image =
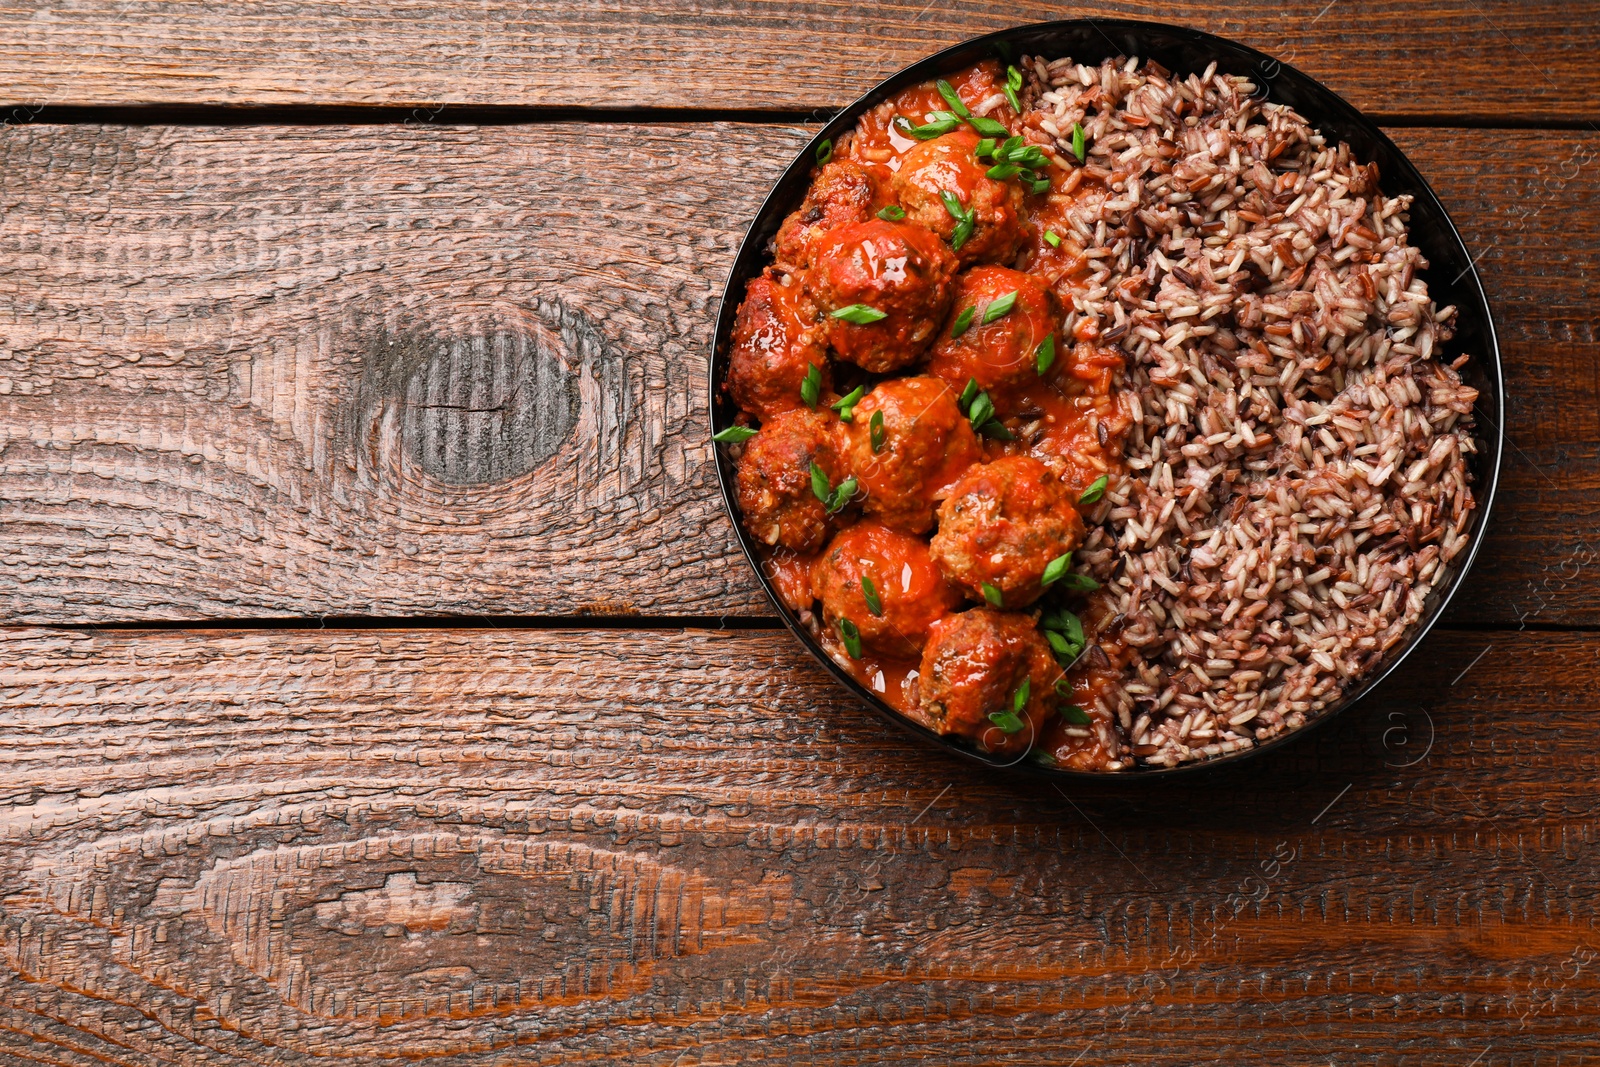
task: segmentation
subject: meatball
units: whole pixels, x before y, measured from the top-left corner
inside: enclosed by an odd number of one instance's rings
[[[1085,531],[1070,489],[1044,464],[1031,456],[1013,455],[970,467],[952,488],[938,511],[939,527],[931,542],[931,553],[945,576],[975,599],[984,600],[984,584],[999,590],[1003,607],[1022,607],[1035,601],[1043,592],[1042,577],[1048,563],[1082,543]]]
[[[842,225],[864,221],[872,217],[877,199],[877,184],[870,171],[847,159],[836,158],[823,167],[809,188],[800,208],[788,216],[780,227],[774,243],[775,258],[778,263],[800,268],[810,265],[813,244],[819,236]]]
[[[981,444],[959,409],[955,390],[938,378],[913,377],[883,381],[857,403],[845,434],[849,451],[849,464],[858,479],[865,513],[908,533],[922,533],[933,526],[936,502],[967,468],[982,458]]]
[[[840,619],[848,619],[858,628],[863,645],[889,655],[915,657],[924,645],[929,626],[960,604],[960,594],[947,584],[932,561],[925,541],[869,520],[840,531],[813,567],[812,584],[823,605],[824,617],[829,627],[837,627]],[[870,583],[874,606],[863,579]]]
[[[974,379],[1002,408],[1018,391],[1043,380],[1054,380],[1065,364],[1071,343],[1057,334],[1062,323],[1057,300],[1051,290],[1036,276],[999,266],[979,266],[958,276],[950,321],[935,344],[926,371],[951,383],[958,390]],[[1015,293],[1010,310],[985,323],[985,313],[993,304]],[[1038,368],[1039,350],[1049,337],[1053,356],[1042,378]],[[951,335],[969,308],[968,323],[958,336]]]
[[[1019,183],[988,178],[989,165],[975,157],[980,138],[970,130],[960,129],[914,146],[906,153],[892,182],[892,193],[906,212],[908,220],[923,225],[948,242],[954,237],[958,221],[946,206],[943,193],[951,192],[973,219],[972,231],[956,252],[963,266],[985,262],[1009,262],[1016,258],[1023,241],[1022,209],[1024,194]]]
[[[921,356],[944,319],[952,294],[956,259],[928,229],[904,222],[874,219],[833,229],[818,240],[807,283],[823,314],[828,341],[839,356],[873,373],[887,373],[911,364]],[[837,312],[855,307],[859,313],[838,318]]]
[[[923,719],[940,733],[967,736],[990,752],[1022,752],[1039,741],[1044,720],[1054,711],[1054,682],[1061,674],[1048,645],[1029,615],[978,608],[945,616],[930,627],[919,670],[920,709]],[[1017,699],[1025,681],[1028,688],[1017,711]]]
[[[846,467],[837,434],[837,423],[830,413],[816,413],[802,407],[778,414],[765,423],[758,434],[747,443],[736,473],[736,494],[745,528],[759,541],[801,552],[814,552],[824,544],[833,522],[824,503],[814,493],[811,468],[814,462],[835,486],[844,479]]]
[[[738,311],[732,333],[726,388],[739,407],[764,419],[802,405],[800,387],[811,365],[819,369],[823,391],[829,388],[829,359],[814,305],[799,284],[782,284],[778,279],[765,274],[751,281]]]

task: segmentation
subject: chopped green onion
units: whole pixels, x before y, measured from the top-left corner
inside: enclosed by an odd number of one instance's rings
[[[862,575],[860,581],[864,599],[870,612],[877,617],[882,617],[884,613],[882,603],[874,584],[869,576]]]
[[[940,111],[934,114],[948,116],[943,118],[937,118],[923,125],[914,126],[902,118],[902,128],[912,136],[919,140],[929,140],[955,130],[961,125],[961,119],[955,116]]]
[[[1034,195],[1039,195],[1049,191],[1052,182],[1047,178],[1039,178],[1033,181],[1031,190]]]
[[[1041,749],[1034,749],[1029,753],[1028,758],[1030,761],[1040,766],[1051,768],[1057,766],[1057,761],[1051,753]]]
[[[814,496],[820,501],[826,505],[830,502],[833,490],[827,475],[814,460],[810,466],[811,485]]]
[[[849,618],[841,618],[838,623],[839,632],[848,654],[854,659],[861,659],[862,651],[859,629]]]
[[[713,436],[713,440],[720,443],[742,443],[757,435],[757,431],[744,426],[735,425],[722,430]]]
[[[1021,168],[1011,164],[998,164],[986,170],[986,177],[998,181],[1002,181],[1015,176],[1019,173]]]
[[[964,415],[969,413],[970,406],[980,393],[980,388],[974,377],[969,379],[958,398],[958,406]]]
[[[1091,592],[1100,588],[1100,583],[1090,576],[1074,572],[1070,572],[1061,578],[1057,584],[1062,588],[1075,592]]]
[[[1090,504],[1100,501],[1108,484],[1108,476],[1103,474],[1099,477],[1084,491],[1079,500],[1079,504]]]
[[[981,324],[988,325],[1011,311],[1016,301],[1018,293],[1014,290],[995,299],[986,307],[981,320]]]
[[[1049,631],[1054,631],[1064,634],[1069,641],[1078,646],[1085,644],[1085,636],[1080,619],[1072,612],[1063,608],[1054,608],[1044,613],[1040,620],[1040,626]]]
[[[941,79],[936,82],[936,86],[939,92],[954,113],[962,118],[971,118],[971,112],[958,95],[948,81]]]
[[[827,501],[827,511],[830,515],[841,511],[854,495],[858,486],[858,480],[852,475],[846,479],[832,492],[831,497]]]
[[[835,310],[831,313],[831,317],[843,320],[854,324],[863,325],[879,321],[887,317],[887,313],[865,304],[858,303]]]
[[[971,403],[968,413],[969,421],[973,429],[977,430],[985,423],[994,416],[995,412],[992,402],[986,392],[980,392]]]
[[[815,364],[808,363],[808,369],[800,386],[800,393],[803,401],[811,410],[815,410],[820,397],[821,385],[821,371]]]
[[[982,138],[974,150],[974,155],[976,159],[992,158],[996,146],[996,142],[994,138]]]
[[[1036,349],[1035,357],[1036,367],[1039,375],[1043,376],[1055,362],[1056,350],[1054,334],[1050,333]]]
[[[1093,720],[1082,708],[1076,705],[1068,705],[1060,709],[1062,717],[1069,723],[1076,725],[1091,725]]]
[[[1052,230],[1047,230],[1044,235],[1045,241],[1052,247],[1059,247],[1061,243],[1061,237]]]
[[[1002,591],[996,586],[984,581],[981,586],[983,596],[986,602],[993,607],[1000,608],[1004,607]]]
[[[988,718],[1007,735],[1018,733],[1024,728],[1024,722],[1014,713],[1010,711],[1002,711],[989,714]]]
[[[949,214],[958,221],[965,219],[967,215],[967,210],[955,193],[949,190],[940,190],[941,199]]]
[[[887,221],[899,221],[905,218],[906,214],[903,208],[897,205],[890,205],[881,209],[876,213],[878,218]]]
[[[874,411],[869,422],[871,448],[874,454],[880,452],[884,444],[885,438],[884,421],[883,412],[879,411]]]
[[[1031,687],[1031,679],[1025,677],[1012,699],[1012,709],[1015,714],[1020,714],[1026,706],[1030,695]]]
[[[818,143],[815,150],[815,158],[819,166],[826,166],[831,160],[833,152],[833,139],[827,138]]]
[[[852,421],[854,407],[866,393],[865,385],[857,387],[848,394],[829,406],[839,413],[841,420],[848,423]]]
[[[1074,123],[1071,135],[1072,151],[1080,163],[1086,162],[1086,135],[1081,123]]]
[[[1002,123],[996,120],[981,116],[969,116],[968,121],[980,135],[997,138],[1006,136],[1009,132],[1007,127]]]
[[[952,251],[958,251],[971,236],[975,228],[975,215],[970,213],[958,223],[952,232],[950,242]]]
[[[950,334],[951,339],[958,338],[967,331],[971,324],[976,311],[976,305],[966,307],[960,312],[952,326]]]
[[[1068,662],[1076,658],[1081,647],[1070,641],[1062,634],[1052,630],[1045,630],[1045,635],[1054,653],[1062,660]]]
[[[977,432],[984,437],[1004,441],[1015,441],[1015,436],[996,418],[992,417],[977,428]]]
[[[1053,559],[1047,564],[1041,579],[1041,585],[1045,588],[1057,583],[1070,569],[1072,552],[1068,552]]]
[[[1021,72],[1013,65],[1007,68],[1007,80],[1003,90],[1013,110],[1020,114],[1022,110],[1017,92],[1022,86],[1023,80]]]

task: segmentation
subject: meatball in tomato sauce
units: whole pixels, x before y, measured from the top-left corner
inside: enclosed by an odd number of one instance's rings
[[[1013,455],[970,467],[950,491],[938,511],[939,526],[931,542],[931,552],[945,576],[975,600],[985,600],[985,585],[998,592],[1002,606],[1016,608],[1033,603],[1044,591],[1042,579],[1051,561],[1075,549],[1083,540],[1085,528],[1068,487],[1043,463],[1029,456]]]
[[[962,265],[1015,260],[1023,242],[1023,191],[1015,181],[996,180],[986,176],[990,165],[975,156],[981,138],[964,128],[924,142],[907,151],[892,182],[892,191],[910,221],[926,226],[946,242],[954,242],[963,224],[946,205],[946,193],[952,196],[971,219],[970,232],[966,233],[956,253]]]
[[[922,533],[933,526],[936,502],[967,468],[982,458],[981,444],[958,406],[955,390],[938,378],[912,377],[881,382],[855,405],[846,435],[850,467],[858,479],[864,512],[908,533]]]
[[[823,314],[827,338],[837,356],[873,373],[887,373],[910,365],[923,354],[944,318],[952,296],[956,259],[931,231],[915,224],[874,219],[833,229],[818,240],[807,284]]]
[[[749,284],[744,302],[740,305],[732,332],[726,387],[737,406],[764,419],[803,405],[801,386],[811,368],[816,367],[822,392],[830,388],[829,360],[815,305],[799,284],[763,274]]]
[[[972,379],[1002,406],[1018,392],[1045,380],[1053,380],[1059,373],[1067,348],[1056,335],[1061,321],[1057,298],[1037,276],[998,266],[978,266],[959,276],[950,318],[935,344],[925,372],[944,379],[960,390]],[[1041,374],[1041,345],[1047,357]]]
[[[863,645],[892,656],[916,656],[922,649],[930,626],[961,603],[960,595],[947,584],[932,560],[925,541],[868,520],[839,532],[813,567],[811,586],[822,602],[826,624],[836,629],[841,619],[847,619],[857,628]]]
[[[780,227],[774,243],[775,258],[778,263],[801,269],[810,264],[813,247],[818,238],[829,231],[847,224],[866,221],[873,216],[878,196],[877,184],[871,172],[851,160],[839,158],[822,167],[800,207],[788,216]]]
[[[987,751],[1001,753],[1023,752],[1039,741],[1044,721],[1054,710],[1054,682],[1061,674],[1046,641],[1027,614],[977,608],[943,617],[930,627],[920,666],[919,686],[922,718],[941,734],[956,734],[971,738]]]
[[[846,467],[840,446],[837,421],[830,414],[816,413],[802,407],[778,414],[765,423],[758,434],[747,443],[736,473],[736,495],[745,527],[759,542],[800,552],[813,552],[821,548],[833,527],[833,518],[813,488],[812,464],[816,465],[834,486],[844,480]]]

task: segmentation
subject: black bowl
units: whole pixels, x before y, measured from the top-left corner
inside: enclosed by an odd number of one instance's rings
[[[1480,548],[1497,484],[1502,452],[1503,396],[1500,356],[1490,309],[1470,255],[1439,200],[1416,169],[1378,127],[1340,97],[1306,75],[1257,50],[1203,32],[1158,23],[1096,18],[1033,24],[988,34],[932,55],[887,78],[829,121],[784,172],[754,219],[739,250],[722,299],[710,369],[712,433],[733,423],[734,410],[722,393],[732,324],[747,283],[769,263],[768,245],[782,221],[803,199],[817,143],[850,130],[862,113],[905,88],[968,66],[1007,47],[1012,55],[1035,54],[1093,64],[1118,55],[1156,61],[1177,75],[1202,72],[1214,62],[1220,72],[1250,77],[1275,103],[1289,105],[1330,138],[1347,142],[1359,159],[1379,163],[1381,188],[1387,195],[1411,194],[1410,235],[1431,264],[1423,275],[1438,306],[1457,306],[1457,333],[1445,351],[1472,355],[1461,371],[1464,381],[1478,390],[1477,423],[1478,452],[1471,460],[1478,503],[1469,523],[1469,544],[1432,596],[1407,639],[1395,647],[1375,670],[1300,727],[1250,749],[1168,768],[1144,768],[1109,773],[1054,769],[987,756],[950,737],[943,737],[906,719],[837,665],[780,599],[763,570],[756,548],[740,522],[733,489],[733,466],[726,448],[715,448],[721,490],[743,550],[780,615],[806,648],[850,691],[894,724],[970,761],[1061,779],[1105,781],[1164,778],[1212,769],[1269,752],[1327,722],[1365,696],[1402,664],[1443,612]]]

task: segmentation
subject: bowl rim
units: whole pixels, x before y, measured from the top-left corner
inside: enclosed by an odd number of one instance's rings
[[[1084,29],[1095,30],[1113,48],[1104,56],[1135,55],[1145,62],[1162,46],[1130,53],[1120,49],[1112,33],[1131,40],[1156,35],[1211,50],[1221,70],[1223,58],[1249,61],[1257,74],[1275,84],[1281,79],[1328,111],[1322,116],[1305,114],[1303,102],[1291,105],[1319,130],[1331,121],[1355,129],[1391,155],[1379,178],[1385,188],[1398,182],[1413,199],[1410,214],[1414,224],[1420,207],[1437,226],[1430,248],[1415,240],[1431,264],[1423,274],[1432,292],[1440,259],[1454,259],[1466,265],[1447,288],[1458,289],[1458,318],[1469,310],[1480,317],[1481,336],[1468,364],[1487,375],[1494,394],[1475,403],[1474,440],[1480,445],[1474,511],[1467,545],[1444,582],[1431,592],[1421,618],[1376,668],[1298,726],[1248,748],[1165,767],[1138,765],[1119,771],[1096,771],[1044,766],[1024,756],[1011,760],[988,757],[951,736],[938,734],[899,713],[836,663],[782,600],[765,571],[757,547],[740,520],[728,453],[708,440],[725,509],[747,562],[787,629],[836,680],[883,719],[970,764],[1038,779],[1109,784],[1163,781],[1209,774],[1259,757],[1308,736],[1365,699],[1397,671],[1433,629],[1471,569],[1482,547],[1499,481],[1504,445],[1504,380],[1499,341],[1492,312],[1475,262],[1447,210],[1414,164],[1374,122],[1316,79],[1258,49],[1205,32],[1162,22],[1115,18],[1080,18],[1021,24],[965,40],[918,59],[876,83],[824,124],[777,179],[749,223],[734,258],[723,291],[708,364],[708,436],[733,423],[718,414],[733,410],[721,397],[729,337],[744,287],[769,257],[765,247],[775,214],[797,206],[791,190],[799,175],[808,175],[819,144],[852,128],[861,114],[905,87],[957,69],[996,52],[996,44],[1025,50],[1024,38],[1036,40]],[[1188,65],[1180,65],[1173,73],[1188,73]]]

